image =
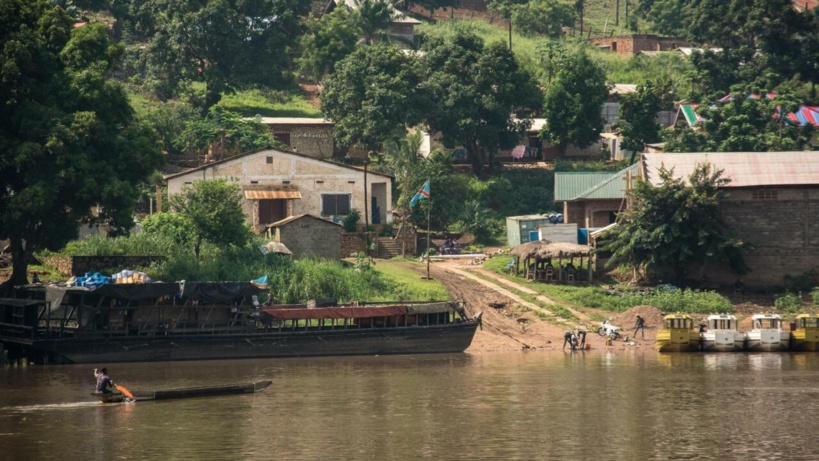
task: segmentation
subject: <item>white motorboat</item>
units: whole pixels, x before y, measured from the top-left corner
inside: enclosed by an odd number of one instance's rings
[[[790,332],[782,330],[782,320],[780,315],[765,313],[763,314],[756,314],[752,316],[752,330],[747,333],[747,349],[750,351],[783,351],[788,350],[789,346]]]
[[[736,316],[729,314],[714,314],[707,317],[705,331],[700,334],[702,347],[702,351],[712,351],[721,352],[740,351],[744,350],[747,338],[745,334],[738,331],[738,322]]]

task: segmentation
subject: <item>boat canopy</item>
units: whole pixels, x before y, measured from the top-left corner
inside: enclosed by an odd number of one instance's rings
[[[266,291],[250,282],[190,282],[182,281],[178,283],[180,295],[185,298],[196,299],[204,303],[229,303],[235,300],[244,298],[265,292]]]

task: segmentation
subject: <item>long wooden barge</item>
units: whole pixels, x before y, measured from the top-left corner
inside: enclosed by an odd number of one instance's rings
[[[24,357],[34,363],[102,363],[321,356],[441,353],[463,352],[470,344],[481,321],[480,314],[469,317],[462,302],[422,302],[337,305],[318,307],[311,305],[266,305],[258,300],[263,291],[246,282],[180,282],[168,283],[102,285],[95,289],[78,288],[30,287],[22,291],[32,299],[0,299],[0,338],[10,358]]]

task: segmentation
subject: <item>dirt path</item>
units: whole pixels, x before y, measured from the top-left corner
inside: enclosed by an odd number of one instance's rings
[[[430,275],[447,287],[453,298],[465,301],[469,314],[474,315],[483,311],[483,327],[477,333],[468,352],[495,352],[562,348],[564,334],[577,326],[577,322],[570,321],[557,317],[547,308],[527,301],[510,290],[534,296],[545,305],[556,305],[555,301],[538,294],[526,286],[507,280],[477,266],[466,266],[459,262],[436,262],[430,266]],[[586,342],[594,349],[637,347],[651,347],[653,335],[646,334],[646,341],[638,341],[634,347],[620,341],[608,347],[604,338],[596,334],[592,320],[584,313],[572,310],[588,333]],[[408,267],[423,272],[418,266],[408,263]]]

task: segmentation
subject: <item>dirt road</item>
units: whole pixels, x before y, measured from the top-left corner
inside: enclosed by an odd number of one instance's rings
[[[624,342],[615,342],[613,346],[607,346],[604,338],[595,333],[597,323],[587,313],[571,310],[578,320],[570,321],[555,316],[547,307],[555,302],[543,296],[537,296],[540,305],[527,301],[515,292],[524,293],[533,297],[535,292],[526,286],[509,281],[477,266],[465,265],[461,261],[434,262],[430,267],[431,276],[446,286],[454,299],[464,300],[471,316],[483,311],[483,327],[476,335],[468,352],[513,351],[532,349],[561,349],[564,341],[564,333],[579,326],[588,331],[587,342],[591,348],[622,347],[652,347],[658,321],[652,319],[648,323],[645,340],[637,340],[633,346]],[[626,311],[617,318],[630,321],[621,326],[632,327],[634,314]],[[596,317],[603,318],[613,315],[606,312],[592,312]]]

